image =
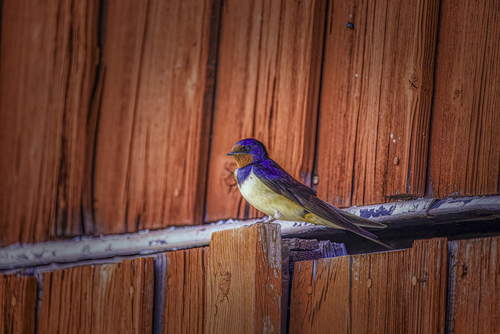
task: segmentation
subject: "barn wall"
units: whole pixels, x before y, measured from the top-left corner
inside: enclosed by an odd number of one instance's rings
[[[52,0],[43,5],[8,0],[2,1],[0,51],[0,245],[58,239],[71,236],[131,232],[177,225],[193,225],[225,218],[250,218],[260,215],[241,198],[232,175],[235,165],[226,154],[237,140],[253,135],[264,142],[275,160],[299,180],[316,188],[322,198],[341,207],[423,197],[499,194],[500,148],[500,103],[499,30],[500,3],[494,0],[484,1],[479,7],[471,0],[358,1],[354,0],[271,0],[241,4],[231,0],[152,1],[147,2]]]

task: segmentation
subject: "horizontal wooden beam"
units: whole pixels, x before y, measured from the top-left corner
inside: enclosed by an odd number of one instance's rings
[[[260,220],[234,220],[230,219],[200,226],[176,227],[152,231],[146,230],[137,233],[94,237],[79,237],[69,240],[46,242],[34,244],[17,244],[0,248],[0,271],[17,268],[38,266],[53,263],[65,263],[96,259],[111,258],[118,256],[143,255],[165,251],[204,246],[208,245],[213,232],[236,228],[255,223]],[[359,207],[353,207],[346,210],[352,213],[371,220],[382,222],[388,226],[386,230],[379,230],[377,234],[386,233],[399,229],[432,225],[480,220],[491,220],[500,218],[500,196],[489,196],[487,197],[467,197],[451,199],[422,199],[410,201],[389,203]],[[326,239],[345,235],[344,231],[336,230],[321,226],[313,225],[301,222],[290,222],[280,221],[283,237],[317,238]]]

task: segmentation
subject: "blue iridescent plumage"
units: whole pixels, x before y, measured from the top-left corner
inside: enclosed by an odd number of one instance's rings
[[[336,208],[318,198],[315,190],[303,184],[296,180],[269,157],[267,150],[261,142],[249,137],[238,142],[228,154],[234,158],[238,166],[235,173],[240,191],[247,201],[259,210],[269,215],[272,219],[293,220],[298,220],[330,227],[348,230],[383,246],[391,248],[378,240],[377,236],[359,227],[383,228],[385,225],[362,218]]]

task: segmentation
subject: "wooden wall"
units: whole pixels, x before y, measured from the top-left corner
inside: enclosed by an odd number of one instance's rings
[[[260,215],[240,197],[232,173],[236,165],[226,154],[238,139],[253,136],[266,143],[272,157],[295,177],[317,188],[320,196],[336,206],[366,205],[407,198],[499,194],[500,154],[500,59],[500,5],[499,1],[447,0],[378,1],[344,0],[270,0],[266,1],[206,0],[97,1],[50,0],[42,5],[28,1],[1,1],[0,68],[0,246],[20,242],[36,242],[78,235],[119,233],[178,225],[194,225],[226,218],[248,218]]]
[[[52,267],[36,268],[32,270],[38,278],[24,276],[0,275],[0,332],[8,333],[80,333],[284,333],[288,324],[290,333],[324,333],[334,328],[345,333],[495,333],[500,323],[500,237],[448,241],[444,238],[415,241],[411,249],[301,261],[282,245],[279,224],[260,224],[216,232],[212,237],[210,247],[162,253],[154,257],[128,259],[117,263],[88,265],[56,270]],[[294,264],[291,292],[287,289],[282,290],[282,278],[289,278],[289,261]],[[290,294],[290,316],[286,318],[287,304],[279,303],[283,294]]]

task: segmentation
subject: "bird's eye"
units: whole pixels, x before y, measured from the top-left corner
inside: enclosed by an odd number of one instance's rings
[[[251,146],[248,145],[244,147],[244,149],[247,153],[248,152],[251,150]]]

